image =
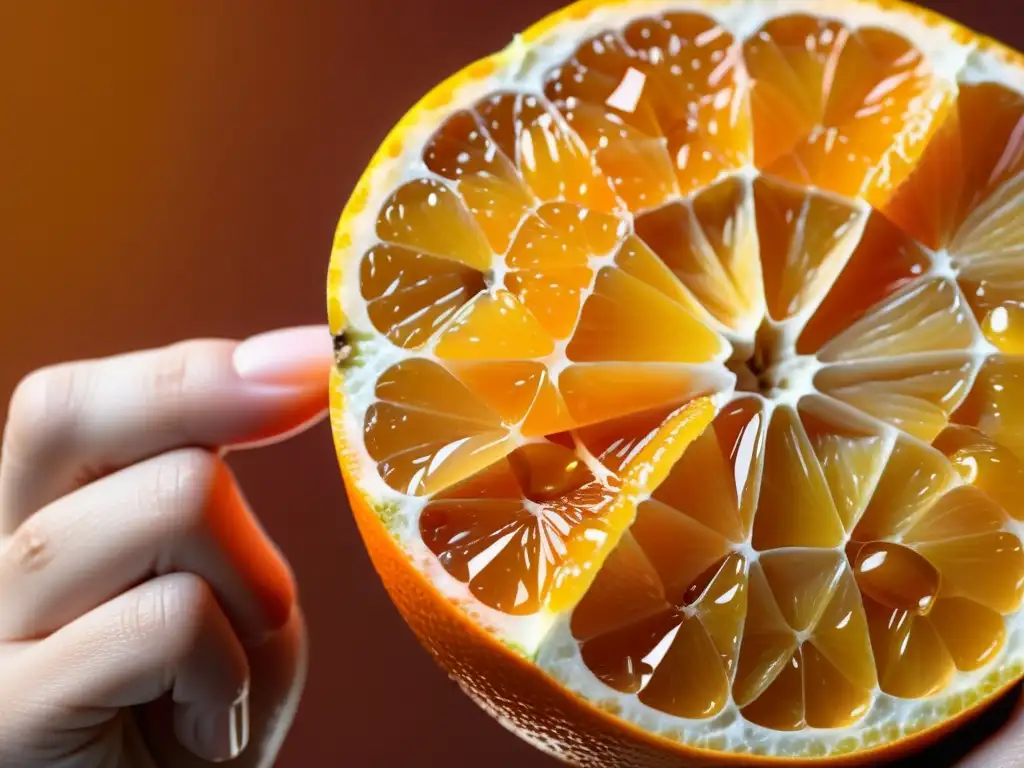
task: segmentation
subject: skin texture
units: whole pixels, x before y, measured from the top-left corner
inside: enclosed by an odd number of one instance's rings
[[[188,768],[225,760],[244,768],[272,765],[293,717],[306,672],[306,636],[294,578],[285,560],[258,524],[222,456],[228,450],[276,442],[319,421],[326,411],[331,342],[324,326],[268,334],[245,342],[201,340],[104,359],[56,365],[25,377],[13,396],[4,433],[0,483],[0,764],[11,768],[60,767]]]

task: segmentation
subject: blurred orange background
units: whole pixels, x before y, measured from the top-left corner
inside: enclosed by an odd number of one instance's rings
[[[36,367],[64,359],[105,355],[194,336],[241,337],[276,326],[324,321],[325,277],[336,220],[357,177],[389,127],[430,87],[449,73],[507,43],[514,33],[562,4],[557,0],[110,0],[6,0],[0,8],[0,395],[5,402],[19,378]],[[394,611],[370,566],[348,512],[326,424],[289,443],[232,459],[252,503],[291,560],[299,578],[312,638],[311,673],[303,704],[278,766],[338,766],[552,767],[556,764],[506,733],[470,703],[421,650]],[[1024,23],[1018,0],[934,0],[926,5],[1023,49]],[[971,735],[960,739],[914,764],[946,765]],[[1007,705],[982,724],[991,728]]]

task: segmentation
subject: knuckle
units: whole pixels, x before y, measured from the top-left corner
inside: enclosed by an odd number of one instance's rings
[[[158,459],[154,482],[155,509],[168,528],[168,533],[175,536],[188,537],[208,527],[210,514],[215,510],[215,498],[220,487],[225,481],[225,468],[221,459],[209,451],[199,448],[189,448],[173,451]]]
[[[182,343],[178,343],[166,347],[160,350],[155,354],[151,371],[151,386],[154,394],[161,399],[177,399],[187,390],[191,375],[191,367],[189,349],[187,345]]]
[[[188,401],[216,389],[223,376],[222,356],[217,354],[214,342],[198,340],[188,340],[169,345],[155,351],[148,365],[144,383],[149,399],[160,404],[165,419],[164,428],[172,431],[178,443],[188,443],[193,441],[194,425],[190,425]]]
[[[121,613],[121,628],[123,636],[131,642],[137,641],[142,647],[159,637],[161,653],[172,666],[189,652],[206,627],[210,616],[217,604],[212,590],[204,580],[192,573],[176,573],[150,583],[149,588],[143,589],[126,602]]]
[[[60,364],[39,369],[25,376],[16,387],[11,399],[4,443],[5,450],[14,445],[24,454],[41,458],[58,449],[73,436],[77,415],[84,393],[86,377],[83,372],[84,366],[76,364]]]
[[[3,566],[0,571],[12,570],[17,573],[24,574],[40,571],[52,561],[55,550],[52,540],[37,516],[31,516],[18,527],[3,548]]]
[[[172,344],[157,350],[154,356],[151,372],[151,384],[154,394],[161,398],[181,398],[192,390],[200,390],[217,378],[219,374],[216,363],[217,359],[212,342],[197,340],[187,340]]]

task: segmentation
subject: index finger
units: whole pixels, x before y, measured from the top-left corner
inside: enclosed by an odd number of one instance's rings
[[[12,398],[0,462],[0,535],[10,534],[34,511],[97,477],[175,448],[236,446],[283,438],[325,414],[328,403],[328,372],[334,354],[327,326],[308,326],[260,335],[241,343],[225,340],[197,340],[96,360],[61,364],[35,372],[23,381]]]

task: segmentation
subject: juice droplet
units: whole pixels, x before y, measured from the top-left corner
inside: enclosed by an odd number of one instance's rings
[[[949,457],[953,466],[964,481],[971,484],[986,494],[1015,519],[1024,519],[1024,505],[1020,498],[1020,488],[1024,486],[1024,466],[1014,453],[973,427],[952,426],[943,432],[935,442],[935,446]]]
[[[897,544],[874,542],[862,547],[856,557],[854,568],[858,584],[863,592],[885,606],[926,615],[930,610],[938,594],[940,579],[938,571],[921,555],[906,547]]]
[[[1015,301],[1007,301],[987,313],[982,324],[982,329],[986,339],[1004,353],[1017,355],[1024,353],[1024,305]]]

